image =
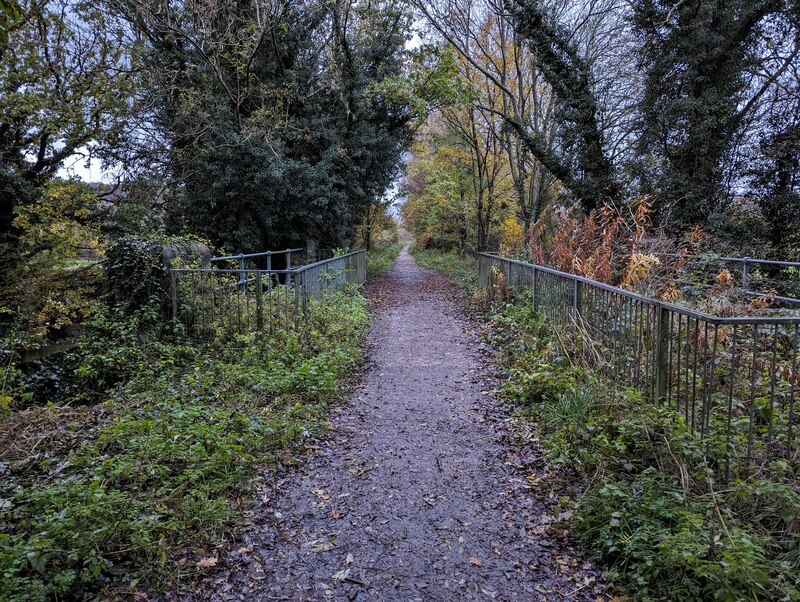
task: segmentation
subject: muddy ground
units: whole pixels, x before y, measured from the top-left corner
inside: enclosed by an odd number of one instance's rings
[[[465,317],[459,295],[441,274],[422,269],[405,250],[394,267],[368,287],[373,309],[367,369],[350,402],[332,412],[330,435],[303,467],[270,477],[272,488],[265,492],[240,550],[230,554],[221,568],[203,584],[204,600],[593,600],[604,599],[597,571],[572,553],[553,528],[554,494],[540,477],[547,472],[543,456],[534,440],[521,445],[507,410],[493,398],[491,354],[476,332],[477,324]]]

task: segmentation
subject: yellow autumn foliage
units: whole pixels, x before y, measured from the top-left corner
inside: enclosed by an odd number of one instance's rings
[[[632,253],[622,279],[621,287],[628,289],[633,289],[645,280],[652,269],[661,265],[660,259],[653,255],[641,253]]]
[[[513,215],[509,215],[506,219],[501,222],[500,227],[501,243],[500,250],[504,253],[516,253],[523,249],[525,241],[523,224]]]

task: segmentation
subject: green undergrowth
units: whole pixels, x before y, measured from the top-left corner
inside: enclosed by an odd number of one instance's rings
[[[588,557],[593,557],[609,570],[609,578],[622,592],[639,600],[800,600],[800,496],[795,475],[776,476],[786,466],[724,484],[707,457],[705,444],[689,434],[681,415],[645,402],[638,392],[603,383],[559,353],[561,342],[533,311],[530,303],[497,305],[492,316],[492,336],[498,348],[506,378],[501,391],[517,405],[521,418],[534,424],[559,474],[571,484],[581,483],[581,492],[570,499],[561,499],[562,511],[572,515],[568,526]]]
[[[450,252],[446,253],[441,251],[431,249],[425,250],[416,248],[412,246],[410,250],[418,264],[424,268],[433,269],[445,273],[453,284],[469,292],[473,292],[477,287],[477,256],[463,256]]]
[[[116,382],[101,401],[80,405],[49,405],[8,412],[0,420],[0,600],[81,599],[127,596],[143,589],[180,588],[224,549],[254,496],[261,474],[271,465],[294,462],[305,439],[324,432],[326,406],[338,397],[344,380],[359,366],[364,333],[368,322],[364,299],[358,294],[341,294],[312,304],[308,334],[280,330],[272,336],[247,335],[219,348],[197,347],[179,336],[144,338],[139,324],[127,325],[113,320],[96,326],[118,330],[116,339],[86,343],[77,370],[100,387],[106,382]]]
[[[367,252],[367,278],[373,278],[383,273],[392,267],[404,245],[402,242],[393,243],[376,247]]]

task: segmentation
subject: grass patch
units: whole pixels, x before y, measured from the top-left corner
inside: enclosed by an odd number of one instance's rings
[[[779,468],[721,485],[706,443],[691,434],[680,414],[645,402],[638,392],[599,381],[592,372],[570,362],[557,338],[527,302],[496,307],[492,317],[494,342],[499,348],[506,377],[503,388],[505,396],[516,403],[524,420],[533,420],[552,461],[570,483],[586,483],[581,495],[561,501],[563,512],[572,512],[571,531],[586,553],[609,569],[609,579],[637,600],[800,600],[800,499],[795,475]]]
[[[376,247],[370,250],[367,254],[367,278],[373,278],[383,273],[392,267],[404,245],[401,241],[390,244]]]
[[[219,349],[198,348],[189,343],[121,338],[113,352],[104,346],[90,347],[82,359],[84,377],[104,384],[107,372],[126,370],[124,380],[98,403],[80,408],[52,405],[5,413],[0,424],[0,576],[0,600],[75,599],[123,595],[141,588],[159,589],[179,586],[197,572],[196,562],[225,548],[252,499],[261,471],[270,464],[295,461],[295,452],[305,438],[324,432],[326,406],[338,397],[343,380],[360,365],[363,339],[368,321],[364,299],[355,292],[312,303],[309,332],[303,341],[288,330],[270,338],[255,334],[239,338]]]
[[[478,261],[477,256],[462,256],[451,252],[447,253],[435,250],[421,250],[412,246],[410,250],[418,264],[424,268],[433,269],[445,273],[453,284],[471,293],[477,288],[478,280]]]

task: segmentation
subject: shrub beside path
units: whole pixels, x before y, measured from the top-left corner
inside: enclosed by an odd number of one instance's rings
[[[200,589],[203,599],[292,600],[590,600],[605,599],[596,569],[580,560],[559,540],[550,536],[552,504],[547,496],[531,493],[528,477],[546,470],[541,452],[534,444],[516,445],[509,415],[489,394],[492,388],[490,355],[456,298],[458,294],[442,275],[419,267],[405,249],[394,267],[371,283],[368,293],[374,305],[367,369],[350,402],[332,413],[332,431],[302,469],[283,473],[283,479],[264,495],[245,545],[226,559],[227,568],[213,576]]]

